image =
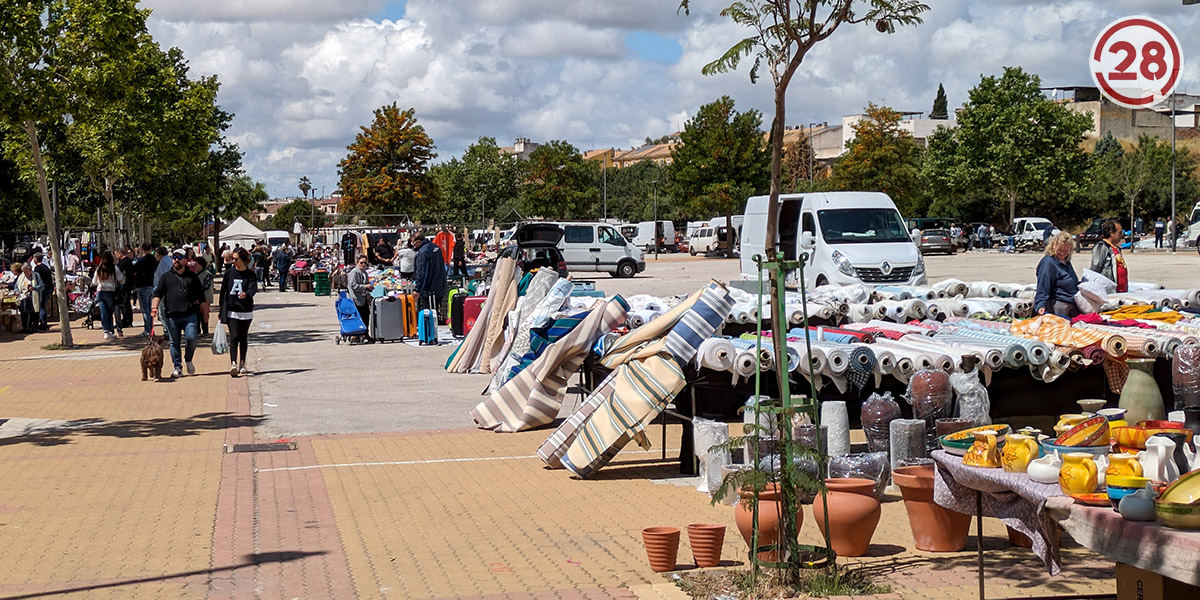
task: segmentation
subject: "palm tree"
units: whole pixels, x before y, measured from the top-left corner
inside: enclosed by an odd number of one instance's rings
[[[299,181],[298,187],[302,192],[306,200],[309,192],[312,188],[311,182],[307,176],[303,176]]]

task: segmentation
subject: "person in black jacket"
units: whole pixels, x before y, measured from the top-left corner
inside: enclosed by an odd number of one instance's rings
[[[182,362],[186,362],[187,371],[189,375],[196,373],[193,361],[199,329],[199,314],[201,307],[207,308],[202,285],[196,274],[188,270],[186,254],[183,250],[175,250],[172,254],[171,269],[160,276],[158,284],[154,291],[151,312],[151,318],[156,318],[161,304],[165,317],[165,326],[170,342],[170,351],[174,367],[172,378],[182,377]],[[184,339],[186,339],[186,353],[181,357],[181,352]]]
[[[125,281],[121,286],[117,295],[118,311],[122,328],[132,328],[133,322],[132,299],[136,294],[131,275],[134,268],[132,249],[127,246],[114,252],[117,262],[116,266],[125,276]]]
[[[231,365],[230,376],[236,377],[247,373],[245,362],[248,345],[248,334],[253,317],[254,297],[258,284],[256,273],[249,266],[251,255],[244,247],[233,251],[233,267],[225,270],[219,305],[219,320],[228,326]]]
[[[154,289],[154,274],[158,266],[158,261],[153,252],[154,246],[149,242],[144,242],[141,247],[142,254],[134,263],[130,279],[136,293],[138,303],[143,319],[143,335],[149,336],[153,324],[153,320],[150,315],[152,297]]]

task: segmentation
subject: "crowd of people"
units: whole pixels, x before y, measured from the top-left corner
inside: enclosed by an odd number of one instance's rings
[[[444,311],[445,307],[440,304],[446,297],[448,269],[443,249],[423,233],[416,233],[393,249],[382,236],[371,249],[377,265],[395,267],[403,279],[411,280],[420,308],[430,308],[436,311]],[[370,257],[364,252],[355,257],[354,266],[347,274],[346,288],[364,323],[369,323],[370,305],[374,286],[368,273],[371,263]],[[451,255],[451,264],[455,273],[466,275],[466,262],[463,236],[456,234]],[[368,343],[375,342],[368,333],[364,340]]]
[[[1038,264],[1036,270],[1036,294],[1034,300],[1035,311],[1040,315],[1049,313],[1068,318],[1078,315],[1080,310],[1076,303],[1076,295],[1079,290],[1080,279],[1071,262],[1075,241],[1069,233],[1061,232],[1050,237],[1046,242],[1045,255]],[[1089,269],[1115,283],[1115,292],[1128,292],[1129,272],[1121,247],[1125,235],[1119,220],[1111,219],[1101,226],[1101,240],[1092,248]]]

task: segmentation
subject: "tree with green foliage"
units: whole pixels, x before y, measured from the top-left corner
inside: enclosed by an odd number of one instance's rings
[[[948,107],[948,99],[943,86],[940,82],[937,92],[929,117],[931,119],[945,120],[949,118]]]
[[[349,153],[339,164],[339,187],[343,191],[343,212],[402,214],[412,212],[436,200],[436,186],[429,174],[429,162],[437,156],[433,141],[417,121],[414,109],[400,110],[395,102],[375,110],[372,125],[362,127],[354,142],[348,146]]]
[[[986,76],[969,93],[969,100],[959,112],[955,129],[942,129],[930,139],[923,173],[938,195],[995,193],[1006,204],[1009,223],[1016,215],[1018,207],[1049,217],[1077,218],[1072,203],[1086,186],[1089,163],[1081,144],[1092,122],[1088,114],[1075,113],[1045,97],[1040,89],[1040,78],[1019,68],[1005,67],[1002,77]]]
[[[607,176],[607,203],[609,216],[629,222],[638,222],[654,220],[653,198],[655,186],[652,182],[658,181],[658,219],[672,219],[680,216],[668,186],[663,183],[670,181],[667,168],[657,162],[645,160],[617,169],[609,169]]]
[[[563,219],[588,219],[597,217],[599,170],[599,165],[593,161],[584,160],[579,150],[570,143],[560,140],[553,140],[540,146],[530,154],[525,173],[526,179],[520,190],[521,200],[526,215]]]
[[[917,202],[921,194],[921,149],[909,132],[900,129],[901,114],[890,108],[869,103],[863,117],[851,125],[856,136],[846,144],[847,152],[835,163],[830,184],[834,189],[845,190],[877,191],[888,194],[897,204],[902,214],[908,216],[922,212]]]
[[[307,199],[308,195],[312,188],[311,182],[307,176],[302,176],[299,181],[298,188],[302,193],[304,198]]]
[[[806,134],[794,144],[786,149],[783,158],[783,190],[787,192],[796,192],[802,190],[809,190],[816,181],[815,175],[816,165],[814,152],[810,137]],[[809,173],[811,168],[814,173]]]
[[[138,10],[135,0],[31,0],[22,2],[5,2],[0,13],[0,119],[23,130],[28,140],[33,171],[45,216],[52,256],[62,256],[59,231],[52,210],[38,127],[47,123],[60,123],[75,110],[73,106],[88,90],[88,82],[121,62],[136,46],[136,39],[145,29],[146,10]],[[62,347],[72,346],[64,272],[55,259],[55,292],[59,306]]]
[[[313,202],[307,199],[296,199],[289,203],[280,207],[272,217],[266,223],[266,227],[270,229],[292,232],[293,224],[298,221],[304,222],[309,220],[310,215],[314,209]]]
[[[670,163],[667,167],[670,194],[686,208],[689,215],[706,218],[715,215],[726,215],[731,244],[735,231],[730,217],[742,209],[747,197],[767,190],[770,179],[770,157],[765,150],[761,113],[753,109],[743,112],[735,110],[735,101],[726,95],[715,101],[701,106],[695,117],[689,119],[680,135],[681,143],[672,149]]]
[[[509,213],[515,199],[519,196],[524,164],[517,156],[502,153],[494,138],[482,137],[468,147],[461,159],[455,158],[430,168],[430,175],[438,187],[438,199],[424,210],[416,213],[423,219],[439,223],[456,223],[479,222],[486,225],[486,218],[500,218]]]

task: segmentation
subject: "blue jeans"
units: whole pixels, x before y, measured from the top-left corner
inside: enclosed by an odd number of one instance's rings
[[[137,288],[137,292],[138,304],[143,317],[143,322],[144,332],[148,335],[150,332],[153,324],[153,320],[150,314],[152,299],[154,288],[152,287],[145,287]]]
[[[96,301],[99,307],[101,324],[104,332],[111,335],[114,331],[114,319],[116,308],[116,300],[114,291],[101,291],[97,293]],[[120,330],[119,321],[115,324],[118,325],[117,330]]]
[[[50,292],[51,288],[44,288],[41,292],[41,302],[38,308],[38,327],[45,329],[49,328],[48,319],[47,307],[52,298]]]
[[[175,318],[165,317],[165,326],[170,342],[170,353],[175,369],[181,369],[183,360],[191,362],[194,356],[199,328],[199,316],[194,313],[181,317]],[[186,338],[186,350],[181,360],[181,338]]]

